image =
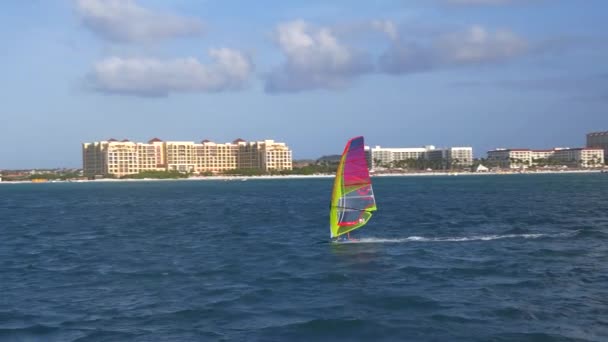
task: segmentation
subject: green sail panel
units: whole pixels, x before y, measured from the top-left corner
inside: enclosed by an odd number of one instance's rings
[[[364,138],[361,136],[349,140],[342,155],[336,174],[330,208],[330,236],[334,238],[364,226],[372,216],[372,213],[377,209],[364,148]]]

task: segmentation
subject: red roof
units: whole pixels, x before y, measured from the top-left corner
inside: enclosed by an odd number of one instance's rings
[[[129,142],[129,140],[127,139],[123,139],[122,142]]]
[[[240,138],[238,138],[236,139],[232,142],[236,144],[242,142],[246,142],[246,141]]]
[[[206,139],[201,142],[202,143],[207,143],[211,141],[207,139]]]
[[[117,139],[111,138],[107,141],[112,142],[118,141],[116,140]]]
[[[161,142],[163,141],[160,139],[155,137],[155,138],[152,139],[148,141],[148,143]]]

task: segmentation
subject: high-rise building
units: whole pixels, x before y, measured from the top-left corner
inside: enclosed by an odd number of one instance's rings
[[[285,143],[281,143],[270,140],[251,142],[238,139],[231,143],[220,144],[205,140],[200,143],[189,141],[162,141],[155,137],[147,143],[137,143],[126,140],[120,141],[114,139],[83,144],[83,163],[84,175],[89,178],[113,176],[120,177],[145,171],[173,171],[193,173],[214,172],[219,172],[236,169],[255,169],[267,171],[292,169],[292,153]]]
[[[603,132],[595,132],[587,134],[586,138],[587,138],[586,146],[590,148],[600,148],[604,150],[604,161],[608,163],[608,130]]]
[[[191,141],[167,141],[165,144],[165,151],[167,164],[166,168],[168,171],[191,172],[195,172],[197,165],[195,155],[195,143]]]
[[[506,168],[524,168],[550,162],[554,164],[586,168],[599,166],[604,163],[604,150],[596,148],[556,148],[549,150],[511,149],[500,148],[487,152],[488,161],[491,165]]]
[[[471,166],[473,159],[473,152],[472,147],[451,147],[443,149],[437,149],[432,144],[427,146],[416,148],[385,148],[377,146],[370,149],[371,164],[373,168],[392,166],[397,162],[407,160],[426,160],[436,162],[446,168],[453,166]]]
[[[394,162],[411,159],[423,159],[428,150],[434,150],[434,146],[428,146],[424,148],[385,148],[380,146],[376,146],[370,149],[371,159],[372,163],[370,168],[389,167],[393,166]]]
[[[237,168],[242,169],[248,168],[259,169],[264,171],[279,170],[292,170],[292,153],[285,143],[281,143],[270,140],[248,142],[241,139],[237,139],[232,143],[236,146]]]
[[[110,140],[83,144],[83,166],[85,176],[107,175],[112,174],[120,176],[156,168],[150,168],[147,162],[147,156],[146,151],[139,150],[142,144],[135,143],[127,140],[119,141],[111,138]]]
[[[575,167],[580,167],[587,168],[600,166],[604,164],[604,150],[596,148],[572,148],[568,149],[556,149],[552,158],[560,162],[564,165]]]
[[[487,152],[487,158],[490,165],[497,166],[503,168],[517,168],[526,167],[531,165],[531,160],[532,150],[528,149],[509,149],[499,148],[494,150]]]
[[[212,142],[208,140],[204,140],[199,144],[195,144],[195,155],[197,168],[197,172],[201,173],[204,172],[221,172],[236,169],[237,167],[237,147],[232,144],[223,144]]]
[[[445,155],[444,159],[448,162],[448,165],[465,166],[472,166],[473,162],[473,152],[472,147],[450,147],[443,150]]]

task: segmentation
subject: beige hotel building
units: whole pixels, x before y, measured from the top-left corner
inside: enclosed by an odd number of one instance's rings
[[[118,141],[114,139],[82,144],[84,176],[91,178],[98,177],[120,177],[145,171],[172,171],[187,172],[197,174],[208,172],[216,173],[228,170],[239,169],[254,169],[266,171],[292,170],[292,152],[285,143],[268,140],[250,142],[238,139],[230,143],[217,143],[205,140],[200,143],[189,141],[165,141],[155,138],[146,143],[134,142],[127,140]]]

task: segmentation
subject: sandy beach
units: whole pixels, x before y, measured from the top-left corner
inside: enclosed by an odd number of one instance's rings
[[[139,179],[115,179],[109,178],[93,180],[52,180],[38,183],[86,183],[93,182],[97,183],[108,182],[139,182],[162,181],[236,181],[259,180],[275,180],[298,179],[333,178],[336,175],[330,174],[317,174],[315,175],[272,175],[250,176],[195,176],[187,178],[173,179],[155,179],[151,178]],[[549,174],[575,174],[600,173],[604,170],[596,169],[591,170],[563,170],[559,171],[551,170],[544,170],[520,172],[507,171],[495,172],[423,172],[401,173],[391,173],[371,174],[371,178],[380,177],[416,177],[439,176],[477,176],[500,175],[526,175]],[[1,181],[0,184],[30,184],[34,182],[29,181]]]

